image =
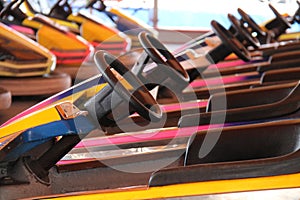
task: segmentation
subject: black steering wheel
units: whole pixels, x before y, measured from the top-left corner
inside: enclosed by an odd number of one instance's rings
[[[226,29],[220,24],[217,21],[213,20],[211,22],[212,29],[216,34],[222,41],[225,45],[231,49],[237,56],[243,60],[247,61],[251,60],[251,56],[250,53],[240,41],[230,32]]]
[[[8,15],[10,15],[10,12],[12,8],[18,1],[11,1],[8,5],[3,8],[0,13],[0,17],[3,18],[7,16]]]
[[[49,14],[49,16],[55,17],[59,17],[59,18],[63,19],[67,18],[71,13],[72,15],[72,9],[67,0],[58,0],[53,6],[50,11]]]
[[[242,10],[243,9],[238,8],[238,12],[241,16],[242,17],[242,21],[246,22],[248,24],[249,28],[253,29],[251,30],[255,32],[256,32],[261,35],[265,36],[266,34],[259,26],[247,13]]]
[[[97,51],[94,58],[96,65],[102,74],[103,78],[107,81],[110,86],[123,100],[119,99],[120,102],[129,102],[131,108],[132,108],[142,117],[147,120],[155,122],[159,121],[162,117],[162,112],[159,106],[156,101],[149,92],[148,90],[131,71],[130,71],[116,58],[107,52],[105,51]],[[116,77],[121,76],[126,80],[129,85],[130,89],[128,89],[128,85],[126,86]],[[116,76],[110,68],[112,68],[119,74]]]
[[[188,74],[179,62],[174,56],[160,41],[155,38],[150,34],[146,32],[141,32],[138,36],[140,43],[144,50],[143,56],[141,56],[137,63],[132,70],[141,80],[148,79],[145,81],[154,81],[159,85],[167,87],[173,91],[180,92],[188,85],[190,79]],[[147,62],[149,57],[156,63],[158,64],[158,67],[153,68],[152,70],[143,76],[141,74]],[[147,88],[152,89],[147,86]]]
[[[298,5],[298,8],[295,12],[291,20],[291,23],[298,22],[296,23],[300,23],[300,4],[299,0],[296,1]]]
[[[93,8],[99,11],[104,11],[106,9],[106,5],[104,4],[103,0],[90,0],[85,7],[86,8]],[[100,3],[99,7],[95,8],[94,5],[95,3],[99,2],[100,2]]]
[[[86,8],[93,8],[93,5],[99,0],[92,0],[88,1],[88,2],[85,7]]]
[[[254,37],[253,38],[251,34],[248,30],[248,29],[241,25],[240,21],[233,15],[232,14],[228,14],[228,17],[231,23],[231,24],[238,33],[248,44],[249,45],[253,46],[254,48],[258,48],[260,45],[260,43],[258,39]]]
[[[156,63],[168,66],[175,70],[179,73],[186,79],[190,78],[185,70],[171,52],[158,40],[148,33],[146,32],[141,32],[138,37],[141,44],[144,50],[150,57]]]
[[[291,26],[291,25],[287,20],[287,19],[282,16],[277,10],[278,9],[275,9],[270,3],[269,5],[270,9],[272,10],[276,17],[278,19],[282,22],[283,22],[284,25],[290,28]]]
[[[270,3],[269,6],[273,13],[275,14],[276,18],[277,19],[278,19],[280,23],[280,27],[277,28],[281,28],[284,31],[288,28],[292,27],[291,26],[291,25],[287,20],[287,19],[282,16]]]
[[[23,2],[23,0],[14,0],[16,1],[11,1],[8,5],[3,8],[0,13],[0,18],[4,18],[10,15],[13,15],[14,17],[20,19],[18,20],[22,20],[27,17],[25,14],[20,11],[18,12],[13,12],[13,9],[15,9],[19,7]]]

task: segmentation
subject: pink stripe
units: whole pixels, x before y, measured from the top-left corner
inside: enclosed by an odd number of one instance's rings
[[[59,165],[68,165],[78,163],[84,162],[85,161],[94,160],[94,158],[88,158],[86,159],[72,160],[62,160],[57,163]]]
[[[199,102],[184,102],[173,104],[162,105],[161,108],[166,112],[168,112],[180,110],[186,109],[184,110],[190,109],[194,109],[202,107],[206,107],[207,105],[207,101],[201,101]]]
[[[117,145],[142,142],[162,140],[166,139],[170,139],[182,137],[189,137],[194,133],[198,131],[211,129],[212,128],[219,128],[223,127],[223,124],[214,124],[212,125],[206,125],[195,127],[179,128],[175,128],[171,130],[162,130],[155,132],[150,133],[147,131],[138,133],[138,134],[119,135],[104,137],[89,139],[83,141],[78,144],[75,148],[84,148],[93,147],[98,146],[96,147],[104,146]],[[90,158],[74,160],[62,160],[57,163],[59,165],[63,165],[79,163],[86,161],[91,161],[96,159],[92,157]]]
[[[212,67],[221,68],[230,67],[237,66],[241,65],[248,64],[248,63],[242,60],[237,60],[233,61],[226,61],[215,64],[209,66],[208,68],[214,68]]]
[[[16,25],[10,25],[10,27],[17,31],[22,33],[25,34],[34,35],[34,31],[30,28],[25,27]]]
[[[213,128],[221,127],[224,125],[220,124],[216,124],[212,125],[206,125],[194,127],[178,128],[171,129],[165,130],[158,130],[155,132],[151,132],[147,131],[143,132],[140,132],[136,134],[125,134],[105,137],[101,137],[93,139],[88,139],[83,141],[78,144],[75,148],[83,148],[97,146],[97,147],[102,146],[117,145],[142,142],[153,141],[183,137],[188,137],[192,135],[194,133],[201,130],[207,130]]]
[[[218,78],[213,78],[201,80],[196,80],[191,83],[190,82],[190,86],[194,88],[201,87],[205,87],[215,85],[220,85],[232,83],[239,82],[245,80],[246,80],[247,76],[230,76],[226,77]]]

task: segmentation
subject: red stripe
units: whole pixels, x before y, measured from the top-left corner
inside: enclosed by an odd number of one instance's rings
[[[50,51],[56,55],[56,56],[61,57],[84,57],[88,56],[90,52],[89,50],[75,51],[64,51],[52,50]]]
[[[63,51],[51,50],[51,51],[57,58],[57,64],[66,64],[77,63],[81,63],[86,60],[87,57],[89,56],[90,52],[89,50],[77,51]]]
[[[76,63],[80,64],[85,61],[85,57],[84,59],[73,59],[59,60],[58,58],[56,63],[59,64],[72,64]]]

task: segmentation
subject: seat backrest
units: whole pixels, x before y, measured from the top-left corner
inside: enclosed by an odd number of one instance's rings
[[[185,157],[185,165],[201,164],[206,163],[228,162],[258,159],[267,158],[271,158],[280,156],[291,153],[299,149],[300,135],[300,128],[299,124],[286,125],[284,120],[281,122],[277,122],[276,126],[270,126],[266,127],[261,124],[248,125],[243,127],[238,126],[229,128],[222,132],[215,145],[209,153],[203,158],[199,157],[199,153],[203,143],[206,134],[214,134],[215,131],[211,130],[207,132],[200,132],[196,133],[190,138]]]
[[[232,91],[225,93],[219,93],[212,95],[209,99],[207,107],[207,112],[211,112],[213,108],[212,106],[213,104],[226,99],[227,109],[231,109],[245,107],[260,105],[276,102],[287,97],[297,84],[297,82],[291,82],[293,83],[288,83],[279,85],[275,85],[262,87],[259,87],[251,89],[247,89],[236,91]]]
[[[263,74],[260,81],[261,81],[261,83],[285,81],[300,80],[300,68],[296,67],[298,68],[291,68],[275,70],[268,71]]]

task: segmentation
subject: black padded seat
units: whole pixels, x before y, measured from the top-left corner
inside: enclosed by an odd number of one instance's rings
[[[165,168],[153,173],[149,181],[149,186],[158,186],[174,184],[197,182],[217,180],[225,180],[262,177],[283,175],[287,174],[300,173],[300,144],[300,122],[298,118],[297,120],[285,120],[234,127],[230,127],[223,129],[222,133],[212,150],[203,158],[199,158],[199,154],[204,138],[206,131],[197,132],[190,138],[185,157],[185,165],[177,167]],[[217,130],[210,130],[209,134],[213,134],[218,137]]]
[[[226,99],[227,109],[231,109],[266,104],[273,103],[282,99],[283,99],[289,95],[295,88],[299,83],[293,82],[277,85],[272,85],[264,87],[258,87],[254,89],[249,90],[249,89],[240,90],[236,91],[231,91],[224,93],[219,93],[211,95],[209,99],[207,107],[206,112],[211,112],[212,110],[212,106],[213,102],[219,102],[225,99]]]
[[[202,158],[199,158],[199,152],[204,140],[206,136],[206,132],[199,132],[190,138],[185,158],[185,165],[209,163],[240,161],[257,159],[279,157],[291,153],[299,149],[300,145],[300,126],[288,126],[284,128],[284,131],[277,126],[265,128],[266,127],[257,127],[254,125],[247,129],[238,129],[234,127],[221,134],[217,142],[209,154]]]
[[[274,82],[298,80],[300,79],[300,68],[286,68],[288,69],[273,70],[266,72],[262,75],[261,79],[261,83]]]
[[[288,118],[292,114],[299,112],[300,108],[299,97],[300,99],[300,86],[298,82],[288,95],[284,98],[276,102],[259,105],[245,107],[235,108],[230,109],[211,112],[206,112],[206,113],[186,115],[181,117],[178,123],[178,127],[196,126],[206,124],[227,123],[238,122],[242,123],[246,121],[250,121],[265,120],[275,118]],[[257,99],[261,97],[260,95],[251,97]]]

